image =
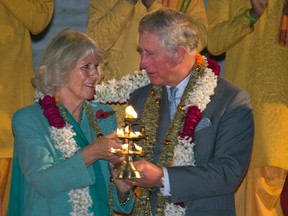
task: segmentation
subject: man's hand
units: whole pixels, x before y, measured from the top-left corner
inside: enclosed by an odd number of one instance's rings
[[[136,161],[132,163],[134,164],[136,169],[140,172],[141,178],[139,179],[133,179],[133,182],[138,186],[147,188],[160,187],[162,186],[162,182],[163,172],[162,168],[155,165],[149,162],[145,161]]]

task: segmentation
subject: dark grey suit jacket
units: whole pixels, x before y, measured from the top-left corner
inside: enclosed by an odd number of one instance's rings
[[[196,144],[194,148],[196,164],[196,166],[167,167],[171,189],[171,200],[173,203],[184,202],[187,208],[186,215],[201,216],[235,216],[234,193],[246,173],[250,160],[254,131],[252,110],[250,100],[246,91],[242,90],[236,86],[220,77],[219,76],[217,86],[209,104],[208,104],[196,129],[195,136]],[[160,131],[158,135],[157,144],[154,151],[154,164],[158,159],[163,145],[163,141],[167,129],[169,125],[169,114],[166,89],[163,93],[163,100],[160,109]],[[135,91],[131,96],[130,101],[140,118],[142,113],[143,105],[148,95],[152,85],[150,84]],[[154,213],[156,205],[154,197],[151,202]],[[158,191],[154,189],[154,194]]]

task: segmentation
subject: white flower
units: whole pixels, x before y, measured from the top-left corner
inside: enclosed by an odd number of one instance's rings
[[[178,205],[176,205],[172,203],[167,203],[164,211],[165,216],[185,216],[185,211],[186,209]]]
[[[210,68],[206,68],[203,77],[197,80],[194,89],[194,91],[189,93],[189,97],[188,98],[185,102],[185,109],[186,109],[191,106],[196,106],[203,112],[210,101],[210,96],[214,94],[214,90],[217,85],[217,77]]]
[[[112,102],[119,103],[124,103],[128,101],[130,97],[130,94],[135,90],[150,83],[150,81],[146,71],[142,70],[143,71],[135,71],[133,76],[129,74],[123,77],[118,81],[114,79],[106,81],[108,82],[106,83],[102,82],[101,84],[97,84],[95,87],[95,91],[96,93],[94,97],[95,101],[97,102],[106,104],[107,103],[114,103]]]
[[[51,135],[52,139],[54,139],[56,143],[55,147],[61,151],[63,155],[64,158],[68,158],[75,154],[78,150],[79,148],[76,143],[74,139],[74,136],[77,134],[73,131],[72,126],[72,125],[66,123],[66,125],[62,128],[59,129],[52,126],[51,128],[50,126]]]
[[[68,194],[70,198],[69,202],[73,203],[72,204],[73,212],[70,213],[70,216],[91,216],[95,214],[89,212],[88,210],[91,206],[92,208],[92,200],[89,193],[89,187],[85,187],[87,188],[75,189],[73,189],[69,191],[69,194]]]
[[[41,98],[45,95],[43,93],[36,88],[34,94],[34,101],[37,102],[38,102],[40,98]]]
[[[192,142],[192,137],[189,137],[187,136],[182,139],[182,138],[178,136],[178,143],[174,148],[174,154],[173,159],[174,163],[173,166],[178,166],[191,165],[195,166],[195,162],[194,155],[193,146],[194,148],[195,143]]]

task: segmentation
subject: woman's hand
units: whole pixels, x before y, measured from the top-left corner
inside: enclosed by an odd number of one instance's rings
[[[87,167],[97,160],[101,159],[104,160],[115,161],[120,160],[119,156],[112,154],[111,149],[112,148],[117,149],[122,148],[122,144],[120,139],[117,137],[116,132],[113,132],[113,133],[103,136],[97,139],[92,143],[86,147],[82,150],[82,155],[84,160]]]
[[[132,189],[134,185],[129,182],[131,181],[127,180],[123,179],[124,180],[120,179],[117,179],[117,177],[119,173],[119,172],[118,168],[120,164],[118,163],[119,164],[114,164],[110,163],[110,167],[113,180],[118,189],[118,193],[119,192],[122,194],[128,194],[126,193]]]

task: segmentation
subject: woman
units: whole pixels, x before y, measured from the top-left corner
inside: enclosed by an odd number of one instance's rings
[[[109,215],[109,185],[110,175],[107,161],[114,162],[121,160],[110,152],[111,148],[121,148],[121,142],[117,137],[115,131],[117,127],[115,113],[111,108],[105,105],[97,104],[92,101],[94,94],[94,86],[99,77],[99,65],[101,61],[101,55],[93,40],[86,35],[82,33],[67,29],[59,33],[47,46],[43,56],[42,65],[32,81],[39,93],[35,103],[19,110],[14,114],[12,124],[15,140],[15,145],[9,215],[54,215]],[[111,187],[111,198],[116,202],[112,204],[117,211],[129,212],[133,205],[129,190],[130,186],[120,183],[119,188]]]

